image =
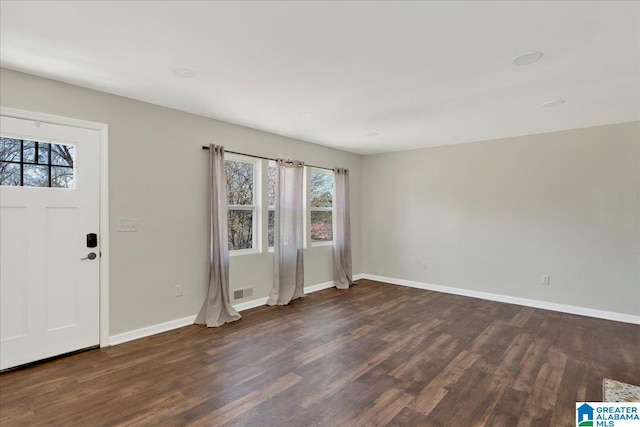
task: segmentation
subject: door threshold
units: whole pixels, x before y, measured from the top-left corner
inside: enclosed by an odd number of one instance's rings
[[[0,374],[15,370],[27,368],[47,362],[66,357],[81,353],[92,350],[98,349],[101,347],[98,345],[92,346],[69,352],[39,360],[16,366],[0,370]]]

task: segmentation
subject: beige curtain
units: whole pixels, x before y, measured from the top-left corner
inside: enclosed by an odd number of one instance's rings
[[[209,282],[207,296],[195,321],[198,324],[205,324],[209,327],[216,327],[240,319],[240,315],[231,305],[229,295],[229,258],[227,220],[225,167],[224,150],[223,146],[210,145],[209,154],[209,234],[208,238],[209,246]]]
[[[303,261],[303,162],[278,159],[276,165],[275,233],[274,258],[274,278],[272,290],[267,302],[268,305],[286,305],[292,300],[304,296],[303,285],[304,272]]]
[[[352,283],[352,268],[351,245],[350,220],[349,191],[349,175],[347,169],[336,168],[334,171],[334,206],[335,222],[333,251],[334,255],[334,283],[337,288],[342,289],[348,289]]]

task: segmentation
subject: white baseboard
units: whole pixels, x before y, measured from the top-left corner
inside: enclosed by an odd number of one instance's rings
[[[358,280],[363,278],[392,284],[439,292],[464,296],[537,308],[610,320],[635,324],[640,324],[640,316],[626,314],[568,305],[491,293],[451,287],[367,274],[358,274],[353,276],[353,280]],[[109,345],[115,345],[157,334],[193,324],[197,315],[193,315],[182,318],[115,335],[109,337]],[[232,305],[236,310],[242,311],[261,306],[266,305],[267,297]],[[311,293],[333,287],[335,283],[331,281],[304,288],[306,293]]]
[[[116,345],[168,331],[193,324],[197,315],[193,315],[186,317],[166,322],[115,335],[109,337],[109,345]],[[268,297],[266,297],[232,305],[238,311],[242,311],[266,305]],[[334,287],[334,282],[330,281],[310,286],[304,288],[305,293],[310,293]],[[355,275],[353,280],[357,280]]]
[[[194,315],[162,323],[115,335],[109,337],[109,345],[115,345],[142,338],[190,325],[194,323],[196,315]]]
[[[362,278],[398,285],[433,291],[464,296],[530,307],[585,316],[627,323],[640,324],[640,316],[569,305],[530,299],[465,289],[426,283],[367,274],[362,274]]]
[[[268,298],[269,297],[263,297],[265,298],[261,298],[249,301],[243,303],[233,304],[233,307],[238,311],[243,311],[254,308],[266,305]]]
[[[322,290],[330,288],[335,287],[335,285],[333,281],[328,281],[330,282],[326,282],[310,286],[304,288],[304,292],[307,293],[311,293]]]
[[[258,299],[249,301],[242,303],[232,305],[238,311],[242,311],[262,306],[267,304],[268,297]],[[334,287],[335,286],[333,281],[331,281],[309,286],[304,288],[304,293],[311,293],[322,290]]]

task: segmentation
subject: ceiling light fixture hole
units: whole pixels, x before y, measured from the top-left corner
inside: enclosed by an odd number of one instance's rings
[[[564,104],[565,102],[566,101],[562,99],[558,99],[556,100],[548,101],[543,103],[542,106],[542,107],[546,108],[559,106]]]
[[[174,74],[180,77],[187,78],[192,78],[196,76],[196,72],[194,70],[187,68],[178,68],[174,69]]]
[[[528,65],[533,63],[541,59],[545,55],[539,51],[535,51],[533,52],[529,52],[525,53],[515,56],[512,60],[512,65]]]

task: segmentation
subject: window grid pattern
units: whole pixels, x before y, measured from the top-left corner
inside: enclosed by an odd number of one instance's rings
[[[36,141],[10,138],[0,138],[0,185],[14,186],[62,188],[74,188],[74,146],[59,144],[53,144]]]

